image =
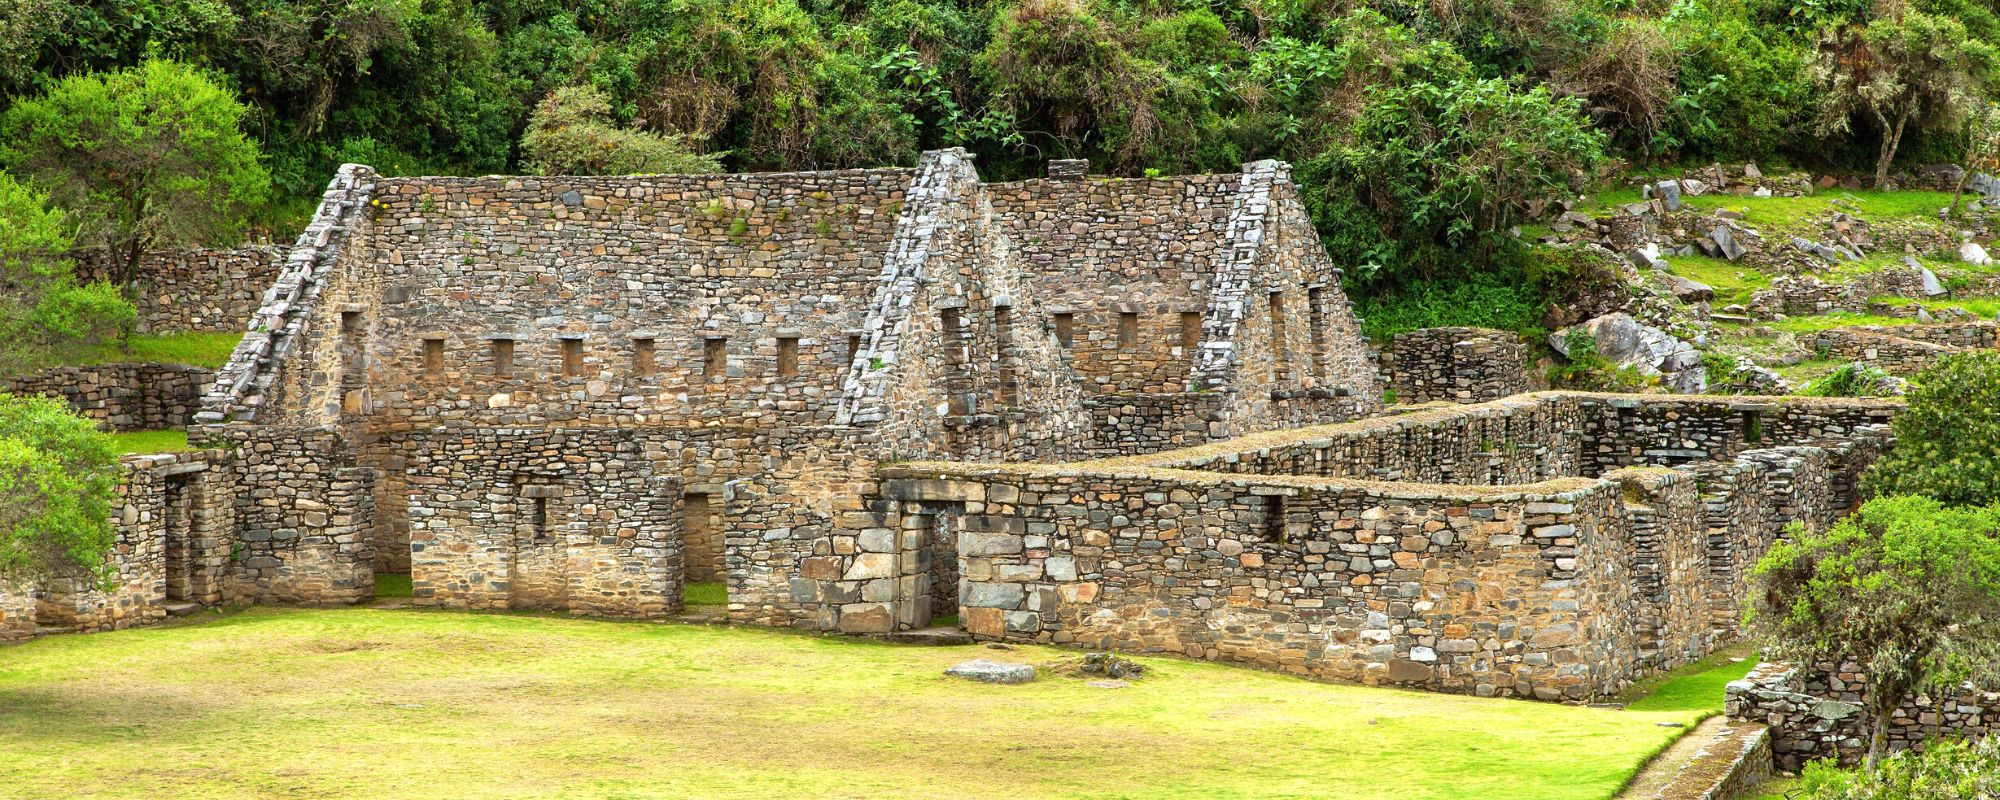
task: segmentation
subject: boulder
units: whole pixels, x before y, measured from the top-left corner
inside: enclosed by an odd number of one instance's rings
[[[1658,246],[1650,243],[1641,247],[1629,249],[1626,254],[1628,261],[1634,266],[1642,269],[1667,270],[1669,265],[1660,258]]]
[[[1835,247],[1794,235],[1790,240],[1791,245],[1796,249],[1813,254],[1829,261],[1854,260],[1860,260],[1844,251]]]
[[[1913,258],[1905,257],[1903,263],[1917,272],[1921,282],[1923,292],[1928,298],[1947,294],[1947,289],[1935,273],[1919,263]]]
[[[1966,241],[1959,249],[1959,256],[1961,261],[1978,266],[1988,265],[1992,263],[1992,259],[1981,245],[1976,242]]]
[[[1713,299],[1714,291],[1712,287],[1695,280],[1669,273],[1663,273],[1661,277],[1667,289],[1674,297],[1685,302],[1705,302]]]
[[[1720,257],[1733,261],[1739,260],[1745,254],[1745,249],[1736,240],[1734,231],[1727,225],[1718,225],[1710,233],[1709,240],[1713,242]]]
[[[1673,212],[1680,210],[1682,206],[1682,186],[1675,180],[1663,180],[1646,186],[1642,196],[1650,198],[1655,197],[1659,198],[1662,202],[1666,211]]]
[[[1989,200],[2000,200],[2000,179],[1985,173],[1976,173],[1967,181],[1967,189],[1980,194]]]
[[[1746,163],[1744,170],[1744,177],[1746,180],[1753,181],[1761,180],[1764,176],[1758,166],[1754,163]]]
[[[1559,330],[1551,335],[1551,347],[1566,357],[1570,356],[1568,343],[1571,333],[1580,331],[1594,339],[1597,355],[1615,366],[1632,367],[1644,375],[1660,377],[1663,385],[1679,393],[1698,393],[1706,387],[1705,371],[1700,362],[1700,353],[1690,344],[1656,328],[1642,324],[1628,314],[1619,312],[1597,317],[1579,325]]]
[[[1019,684],[1033,681],[1037,675],[1033,666],[1018,663],[1002,662],[981,658],[957,664],[944,671],[947,676],[994,684]]]
[[[1689,178],[1680,181],[1681,188],[1684,194],[1697,197],[1702,196],[1713,190],[1708,183],[1700,180]]]

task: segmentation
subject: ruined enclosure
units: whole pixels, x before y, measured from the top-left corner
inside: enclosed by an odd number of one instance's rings
[[[1638,677],[1688,663],[1737,638],[1735,620],[1751,565],[1792,522],[1819,529],[1855,502],[1854,480],[1885,444],[1893,403],[1875,401],[1542,393],[1484,404],[1256,435],[1184,450],[1063,465],[916,463],[879,468],[882,483],[862,503],[875,530],[913,530],[953,508],[960,513],[957,548],[963,627],[982,638],[1063,643],[1244,662],[1320,677],[1482,695],[1589,702],[1614,695]]]

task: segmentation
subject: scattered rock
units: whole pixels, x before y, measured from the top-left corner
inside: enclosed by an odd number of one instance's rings
[[[1760,180],[1765,176],[1753,161],[1752,163],[1746,163],[1743,170],[1745,179],[1753,181]]]
[[[1663,273],[1661,278],[1669,292],[1675,297],[1685,302],[1705,302],[1713,299],[1714,291],[1712,287],[1698,281],[1669,273]]]
[[[1733,229],[1726,225],[1718,225],[1710,233],[1709,240],[1713,242],[1720,257],[1733,261],[1739,260],[1746,251],[1737,241]]]
[[[1635,266],[1642,269],[1667,270],[1669,265],[1660,258],[1657,245],[1649,243],[1645,246],[1628,250],[1626,259]]]
[[[1736,220],[1742,220],[1746,217],[1742,212],[1730,209],[1722,209],[1714,212],[1714,216],[1721,219]]]
[[[1666,211],[1673,212],[1680,210],[1682,206],[1682,191],[1679,182],[1672,180],[1663,180],[1646,187],[1647,191],[1642,192],[1642,196],[1651,197],[1658,197],[1663,203]]]
[[[1661,377],[1662,383],[1674,391],[1684,393],[1698,393],[1706,388],[1705,370],[1701,367],[1699,351],[1692,345],[1659,329],[1642,324],[1628,314],[1620,312],[1597,317],[1577,326],[1556,331],[1551,336],[1551,346],[1565,357],[1569,356],[1568,341],[1571,332],[1580,330],[1594,340],[1598,356],[1616,366],[1636,368],[1641,374]]]
[[[982,658],[957,664],[946,670],[945,675],[981,682],[996,684],[1019,684],[1034,681],[1037,671],[1031,666],[1024,664],[994,661]]]
[[[1128,688],[1129,682],[1122,680],[1091,680],[1084,683],[1089,688],[1112,689]]]
[[[1114,679],[1121,679],[1140,676],[1144,671],[1144,666],[1108,652],[1092,652],[1085,655],[1079,671],[1088,674],[1102,675]]]
[[[1913,258],[1905,257],[1903,263],[1917,272],[1920,278],[1923,292],[1926,296],[1933,297],[1947,294],[1947,289],[1935,273],[1922,265]]]
[[[1976,242],[1966,241],[1959,249],[1959,256],[1961,261],[1978,266],[1983,266],[1992,264],[1992,259],[1984,248]]]

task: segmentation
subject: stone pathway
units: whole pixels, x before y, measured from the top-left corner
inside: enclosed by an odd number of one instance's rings
[[[1624,790],[1617,795],[1613,800],[1652,800],[1700,751],[1704,745],[1711,741],[1727,721],[1725,716],[1718,714],[1703,721],[1647,763]]]

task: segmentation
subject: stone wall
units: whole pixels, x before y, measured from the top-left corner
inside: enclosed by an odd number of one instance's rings
[[[6,379],[0,390],[17,395],[43,395],[65,400],[79,414],[98,423],[99,427],[112,432],[185,429],[200,406],[201,397],[214,382],[214,370],[184,365],[157,363],[113,363],[87,366],[63,367]]]
[[[1463,327],[1426,329],[1398,334],[1387,357],[1390,380],[1399,403],[1421,403],[1441,401],[1460,403],[1481,403],[1531,390],[1531,370],[1525,344],[1513,333],[1488,329]]]
[[[1772,738],[1766,726],[1750,722],[1732,721],[1721,725],[1690,761],[1683,766],[1654,796],[1663,800],[1731,800],[1751,796],[1773,775]]]
[[[1726,712],[1731,719],[1770,725],[1775,761],[1780,768],[1795,772],[1814,759],[1833,758],[1845,764],[1858,763],[1867,753],[1869,736],[1863,710],[1862,676],[1860,666],[1824,664],[1812,669],[1799,669],[1793,665],[1767,662],[1759,664],[1747,677],[1726,686]],[[1891,752],[1921,746],[1924,741],[1940,737],[1972,737],[2000,733],[2000,692],[1978,692],[1967,688],[1952,698],[1923,693],[1897,709],[1892,717],[1887,744]]]
[[[263,295],[289,254],[285,247],[250,246],[233,249],[195,249],[146,253],[137,269],[136,305],[138,310],[137,329],[142,332],[234,332],[263,305]],[[107,278],[110,273],[99,250],[78,254],[79,272],[86,278]]]
[[[677,475],[657,477],[636,438],[625,431],[492,429],[475,432],[411,433],[398,438],[397,449],[410,454],[408,466],[411,572],[416,604],[462,608],[540,608],[610,616],[660,617],[680,611],[682,579],[682,499]]]
[[[1812,344],[1824,355],[1873,365],[1893,375],[1910,376],[1923,371],[1945,356],[1955,353],[1996,348],[1996,332],[2000,327],[1994,323],[1974,322],[1900,326],[1857,326],[1824,330],[1815,335]]]
[[[33,637],[37,633],[36,604],[30,587],[0,583],[0,642],[18,641]]]
[[[922,542],[949,524],[957,545],[961,622],[974,636],[1160,652],[1243,662],[1319,677],[1466,693],[1583,701],[1610,696],[1637,677],[1690,662],[1736,636],[1716,615],[1723,604],[1739,605],[1749,566],[1792,521],[1818,527],[1851,502],[1852,477],[1876,452],[1894,402],[1549,393],[1363,421],[1257,435],[1183,450],[1062,465],[917,463],[880,467],[881,485],[861,500],[860,527],[881,532],[884,568],[928,578],[922,562],[936,555],[896,544],[895,531]],[[1510,432],[1536,444],[1533,448],[1467,444]],[[820,572],[845,579],[858,562],[834,554]]]
[[[228,486],[217,481],[210,467],[222,454],[212,451],[128,456],[121,463],[123,479],[113,521],[117,536],[112,552],[106,557],[113,566],[109,589],[92,576],[78,575],[51,578],[36,587],[37,607],[32,623],[44,629],[91,631],[122,629],[163,619],[170,603],[219,604],[229,598],[230,552]]]

